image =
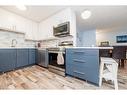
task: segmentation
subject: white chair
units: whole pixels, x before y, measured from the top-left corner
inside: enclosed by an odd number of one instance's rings
[[[115,60],[111,58],[101,57],[100,71],[100,75],[99,86],[103,85],[102,84],[102,79],[104,78],[107,82],[107,80],[111,80],[112,82],[113,84],[114,82],[115,89],[118,89],[118,83],[117,78],[118,64]]]

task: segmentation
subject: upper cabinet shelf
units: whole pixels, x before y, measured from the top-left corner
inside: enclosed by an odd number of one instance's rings
[[[13,30],[8,28],[0,27],[0,31],[4,31],[11,32],[19,34],[21,34],[25,35],[25,33],[17,31],[18,30]]]

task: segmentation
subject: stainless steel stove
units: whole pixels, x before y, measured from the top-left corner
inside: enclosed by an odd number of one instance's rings
[[[65,48],[48,48],[49,60],[49,64],[48,66],[49,68],[48,67],[49,71],[50,71],[60,75],[65,76]],[[64,64],[62,65],[57,64],[57,57],[59,52],[62,52],[63,54],[64,60]]]
[[[49,60],[49,70],[55,73],[60,75],[65,76],[65,65],[66,67],[65,58],[66,55],[65,52],[66,47],[72,47],[73,45],[73,41],[64,41],[62,42],[61,42],[57,45],[60,47],[56,47],[48,48]],[[57,57],[59,52],[62,52],[63,54],[64,60],[64,64],[62,65],[57,64]]]

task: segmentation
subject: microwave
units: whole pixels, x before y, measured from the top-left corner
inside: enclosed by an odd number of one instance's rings
[[[64,22],[66,23],[62,23],[57,26],[58,27],[53,27],[53,35],[59,37],[64,37],[70,35],[70,23],[68,22]]]

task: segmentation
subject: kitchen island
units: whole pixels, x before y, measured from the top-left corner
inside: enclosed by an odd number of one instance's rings
[[[99,74],[100,64],[99,66],[100,62],[100,56],[99,51],[103,49],[104,50],[111,50],[114,48],[112,47],[72,47],[70,48],[66,48],[66,75],[70,75],[84,80],[88,81],[97,85],[99,85]]]

